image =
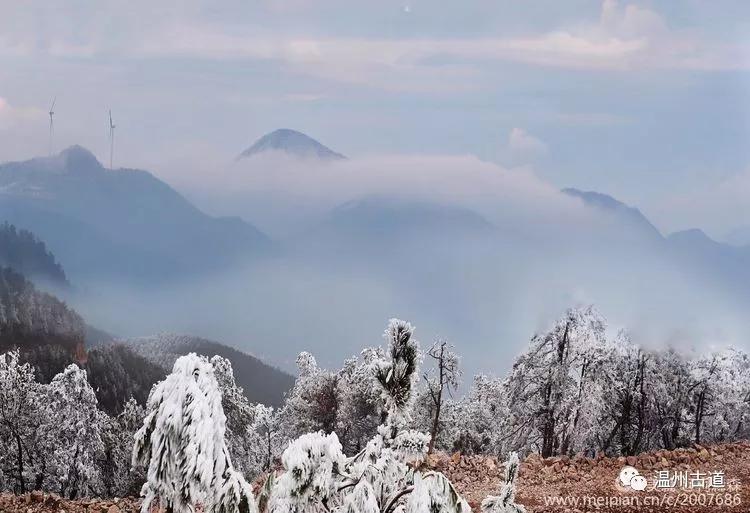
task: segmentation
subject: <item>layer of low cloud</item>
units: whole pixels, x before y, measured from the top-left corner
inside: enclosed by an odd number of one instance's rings
[[[209,211],[221,215],[240,215],[272,233],[288,233],[296,227],[318,221],[330,210],[346,202],[369,196],[390,197],[397,200],[406,197],[416,201],[441,203],[474,210],[493,222],[535,224],[542,229],[553,219],[567,219],[570,223],[585,222],[588,217],[580,203],[560,193],[554,185],[536,176],[532,169],[524,167],[508,169],[469,155],[438,156],[432,155],[384,155],[356,158],[340,162],[323,162],[293,158],[280,153],[269,152],[256,157],[225,165],[198,161],[174,163],[162,169],[160,175]]]
[[[672,230],[681,230],[698,227],[702,229],[715,238],[721,239],[731,230],[748,224],[750,217],[750,170],[728,175],[712,185],[675,192],[662,199],[656,204],[649,206],[648,211]]]
[[[156,290],[130,290],[127,284],[92,286],[98,297],[82,299],[79,305],[93,320],[119,334],[134,335],[166,330],[190,332],[230,342],[290,368],[297,351],[312,350],[328,365],[337,365],[364,345],[376,343],[383,322],[394,315],[410,319],[418,326],[423,341],[442,335],[460,347],[469,374],[477,371],[501,373],[534,332],[545,328],[568,307],[596,303],[616,328],[628,327],[638,342],[659,347],[669,343],[683,349],[744,342],[747,333],[742,314],[744,304],[701,273],[687,273],[646,239],[629,237],[618,220],[584,206],[526,168],[509,169],[468,156],[397,155],[356,158],[342,162],[317,162],[270,153],[224,166],[202,163],[165,170],[162,174],[212,214],[241,215],[269,232],[286,250],[282,258]],[[370,198],[384,205],[432,205],[476,211],[494,226],[497,232],[459,233],[429,222],[407,236],[382,231],[378,218],[356,218],[357,233],[320,230],[336,207]]]

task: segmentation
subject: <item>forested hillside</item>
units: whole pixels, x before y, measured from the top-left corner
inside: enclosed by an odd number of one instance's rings
[[[56,260],[54,256],[47,248],[45,244],[32,233],[23,229],[18,229],[13,225],[6,222],[0,225],[0,265],[5,265],[33,280],[39,280],[48,282],[54,285],[63,286],[67,285],[67,279],[62,267]]]
[[[1,267],[0,272],[0,348],[5,349],[19,347],[24,351],[45,345],[59,345],[71,352],[80,351],[83,347],[85,335],[85,325],[83,319],[63,302],[51,295],[37,290],[34,285],[22,275],[7,267]]]
[[[161,334],[154,336],[130,339],[124,342],[143,357],[161,367],[164,372],[169,372],[179,356],[192,352],[209,357],[217,355],[227,359],[232,363],[238,384],[242,387],[250,401],[279,407],[283,402],[285,393],[291,389],[294,383],[294,377],[274,367],[267,365],[257,358],[222,344],[198,337],[172,334]]]

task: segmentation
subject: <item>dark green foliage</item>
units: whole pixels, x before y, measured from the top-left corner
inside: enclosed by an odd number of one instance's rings
[[[387,331],[387,336],[390,343],[390,363],[376,370],[376,378],[382,387],[388,394],[397,410],[403,409],[408,405],[411,395],[414,374],[416,370],[418,359],[418,345],[412,340],[413,330],[411,324],[398,320],[392,320]]]
[[[96,393],[100,408],[113,416],[120,413],[128,399],[132,397],[140,404],[145,404],[152,386],[165,378],[166,374],[163,369],[143,358],[127,346],[120,344],[115,344],[110,346],[100,347],[90,351],[85,366],[89,382]]]
[[[193,352],[199,355],[210,357],[217,355],[231,361],[237,385],[243,388],[249,401],[279,407],[284,404],[284,396],[294,385],[294,377],[272,366],[266,364],[257,358],[225,345],[199,337],[169,334],[163,334],[156,336],[129,340],[128,345],[140,355],[163,368],[166,372],[170,372],[174,363],[179,356]]]
[[[18,229],[13,225],[6,222],[0,225],[0,264],[7,266],[29,278],[60,286],[69,286],[63,269],[53,255],[39,239],[32,232],[22,229]]]

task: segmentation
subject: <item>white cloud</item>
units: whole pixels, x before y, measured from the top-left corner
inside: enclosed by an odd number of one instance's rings
[[[10,104],[7,99],[0,96],[0,130],[17,129],[30,123],[33,123],[43,118],[44,114],[41,110],[31,107],[16,107]]]
[[[508,139],[508,147],[512,152],[524,154],[543,154],[547,152],[547,146],[544,142],[528,133],[525,129],[515,127],[511,130]]]
[[[0,26],[6,34],[0,37],[0,54],[13,56],[41,54],[82,59],[101,57],[152,58],[188,58],[218,60],[251,60],[272,61],[292,71],[342,82],[389,89],[412,91],[458,90],[478,87],[476,77],[485,71],[487,61],[527,63],[540,66],[579,69],[624,70],[680,69],[703,70],[747,69],[750,65],[746,56],[750,54],[746,41],[724,46],[694,32],[671,29],[662,16],[654,10],[632,4],[620,5],[614,0],[604,0],[598,21],[569,26],[560,26],[550,31],[506,36],[486,32],[476,37],[415,37],[385,38],[376,34],[365,38],[307,27],[307,33],[273,31],[263,28],[263,18],[239,24],[234,20],[206,19],[201,10],[182,9],[177,15],[156,16],[156,20],[144,25],[135,8],[120,16],[110,17],[118,20],[114,36],[106,28],[111,21],[95,19],[94,15],[71,13],[69,18],[57,13],[57,19],[67,22],[48,23],[44,10],[34,16],[10,16],[10,21]],[[70,28],[75,14],[93,19]],[[430,64],[433,59],[443,59],[441,67]],[[40,22],[47,30],[40,35],[38,28]]]

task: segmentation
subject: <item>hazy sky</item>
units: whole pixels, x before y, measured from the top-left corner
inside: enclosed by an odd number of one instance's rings
[[[605,2],[576,0],[520,2],[495,0],[453,1],[260,0],[256,1],[79,1],[61,2],[0,0],[0,160],[23,159],[48,152],[48,105],[56,95],[54,148],[80,143],[107,161],[107,110],[111,107],[117,126],[116,165],[148,168],[158,175],[174,178],[182,163],[206,162],[204,168],[184,167],[212,180],[212,167],[225,164],[260,135],[281,126],[300,129],[350,157],[378,154],[472,155],[507,166],[525,166],[556,187],[572,186],[606,192],[641,208],[665,231],[697,226],[717,237],[750,222],[750,5],[744,1]]]

